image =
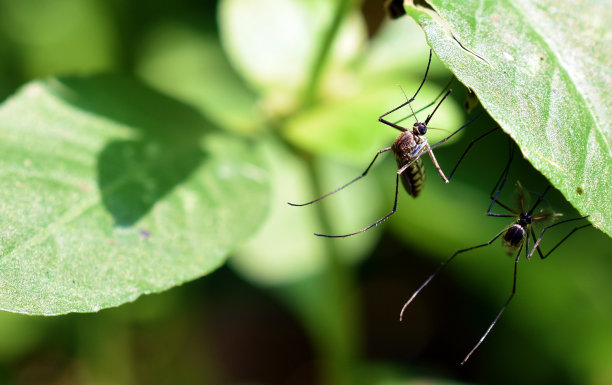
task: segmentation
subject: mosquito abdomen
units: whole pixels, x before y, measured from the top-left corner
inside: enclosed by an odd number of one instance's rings
[[[424,186],[425,178],[425,169],[423,161],[418,157],[401,175],[402,183],[404,187],[408,194],[415,198],[419,195]],[[400,169],[403,165],[398,162],[398,166]]]
[[[515,249],[521,246],[526,236],[526,231],[520,224],[516,223],[509,227],[503,235],[503,241],[504,245],[508,248],[508,252],[512,252]]]

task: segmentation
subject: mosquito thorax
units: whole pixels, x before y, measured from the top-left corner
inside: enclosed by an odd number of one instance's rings
[[[427,131],[427,128],[426,123],[422,122],[416,122],[413,126],[413,133],[416,135],[425,135]]]
[[[423,138],[408,131],[404,131],[397,137],[392,147],[392,150],[399,162],[401,159],[401,164],[412,160],[412,154],[415,148],[421,143]]]
[[[519,219],[518,224],[523,228],[532,223],[532,218],[530,214],[526,213],[521,213],[519,217]]]

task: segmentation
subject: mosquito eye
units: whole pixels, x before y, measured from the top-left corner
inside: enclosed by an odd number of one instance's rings
[[[427,128],[425,123],[421,122],[418,122],[414,124],[413,129],[414,133],[419,135],[423,135],[427,132]]]

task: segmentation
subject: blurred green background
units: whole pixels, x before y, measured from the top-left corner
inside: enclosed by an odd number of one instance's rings
[[[256,139],[266,157],[274,183],[270,214],[258,235],[232,256],[228,265],[206,277],[161,294],[145,296],[135,302],[96,313],[41,318],[0,312],[0,383],[15,384],[421,384],[426,383],[531,384],[612,384],[612,264],[609,238],[593,228],[580,231],[547,260],[520,260],[517,295],[486,341],[463,368],[457,365],[482,335],[511,290],[513,262],[498,244],[462,255],[430,285],[410,307],[403,322],[398,322],[399,311],[407,298],[438,265],[456,250],[486,242],[511,222],[505,219],[485,217],[489,192],[507,159],[507,139],[500,131],[476,145],[449,185],[444,185],[427,159],[428,179],[423,195],[414,200],[401,191],[398,213],[382,225],[356,237],[334,240],[316,238],[312,232],[341,233],[356,231],[385,214],[392,206],[395,161],[387,153],[364,180],[314,206],[290,208],[285,202],[305,202],[339,186],[362,172],[377,150],[391,144],[398,132],[377,122],[377,116],[405,100],[398,83],[410,94],[419,86],[429,50],[418,27],[411,19],[387,20],[380,2],[269,0],[178,1],[60,0],[0,0],[0,97],[2,101],[29,80],[65,74],[128,73],[196,109],[223,128]],[[495,124],[484,116],[453,141],[435,152],[442,167],[448,173],[469,141]],[[468,119],[461,108],[466,92],[455,81],[451,98],[443,104],[430,125],[452,131]],[[511,168],[509,187],[519,178],[529,191],[542,191],[547,183],[520,155]],[[435,57],[427,82],[414,105],[427,105],[451,76]],[[555,190],[548,195],[548,204],[568,218],[578,215]],[[542,246],[548,250],[569,228],[548,234]],[[431,131],[433,144],[447,131]],[[502,194],[507,203],[513,199],[510,187]]]

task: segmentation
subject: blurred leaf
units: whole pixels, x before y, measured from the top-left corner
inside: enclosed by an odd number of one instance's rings
[[[116,53],[116,29],[111,19],[106,3],[93,0],[45,0],[41,1],[0,1],[0,28],[19,48],[20,69],[30,78],[42,77],[62,73],[87,72],[106,70],[113,67]]]
[[[214,270],[263,221],[268,199],[267,173],[261,166],[256,147],[218,131],[198,113],[129,79],[109,76],[86,78],[62,78],[28,84],[0,107],[0,169],[3,174],[0,184],[0,309],[31,314],[56,314],[77,311],[94,311],[133,300],[142,294],[166,289]]]
[[[433,0],[419,5],[407,4],[405,9],[423,28],[430,44],[438,56],[465,85],[473,89],[488,112],[518,143],[523,153],[565,196],[583,214],[589,214],[594,225],[612,235],[611,154],[612,88],[612,52],[609,48],[608,26],[612,23],[612,9],[606,1],[557,2],[548,0],[512,2],[508,1],[458,2],[443,0]]]
[[[5,362],[13,360],[18,357],[28,355],[34,350],[36,345],[41,343],[44,337],[46,330],[51,324],[43,318],[29,317],[24,315],[7,313],[8,312],[0,312],[0,337],[3,341],[0,345],[0,362]]]
[[[349,160],[353,163],[366,167],[378,150],[391,145],[400,132],[393,128],[378,122],[378,116],[405,101],[404,97],[399,87],[384,89],[374,83],[362,87],[349,97],[333,100],[320,104],[293,116],[287,123],[285,134],[292,144],[315,154]],[[447,99],[432,119],[431,126],[444,129],[428,131],[427,138],[431,143],[435,143],[460,126],[464,115],[453,99]],[[440,88],[432,86],[420,91],[417,101],[423,102],[413,104],[416,108],[426,105],[438,95]],[[410,90],[416,90],[422,79],[410,78],[403,78],[399,81]],[[389,115],[391,121],[405,117],[407,111],[403,111]],[[415,122],[408,119],[403,125],[409,127]],[[422,112],[416,116],[424,119],[426,115]]]
[[[272,183],[270,215],[265,224],[255,236],[241,247],[231,261],[232,266],[247,278],[260,284],[275,285],[293,281],[316,273],[324,267],[328,252],[321,241],[313,235],[313,230],[321,227],[318,213],[311,210],[300,210],[287,204],[291,200],[300,198],[306,195],[314,195],[305,163],[289,152],[279,143],[271,138],[263,141],[263,151],[270,170]]]
[[[336,6],[334,2],[322,0],[309,1],[301,0],[266,0],[255,2],[244,0],[224,0],[220,2],[219,21],[223,45],[233,65],[252,85],[270,96],[269,102],[274,104],[273,109],[290,109],[296,101],[297,95],[307,84],[316,55],[321,48],[323,39],[332,22]],[[328,65],[340,65],[347,62],[355,56],[365,38],[365,25],[361,18],[353,16],[345,19],[335,39],[329,55]]]
[[[259,284],[270,285],[286,284],[319,274],[326,269],[330,258],[330,251],[322,238],[317,237],[312,233],[324,230],[319,216],[321,208],[314,205],[303,207],[291,207],[287,202],[305,202],[316,197],[316,193],[311,185],[306,163],[272,138],[266,138],[262,143],[263,148],[272,177],[273,187],[269,219],[254,238],[245,243],[230,261],[233,267],[249,279]],[[363,222],[363,226],[381,213],[380,190],[375,183],[362,183],[354,186],[344,194],[335,199],[331,197],[320,203],[329,214],[330,224],[334,233],[346,232]],[[335,245],[336,250],[343,261],[354,262],[362,259],[371,252],[380,234],[379,232],[370,232],[360,237],[353,237]],[[314,166],[321,176],[323,185],[332,189],[341,181],[351,179],[360,172],[352,167],[343,166],[325,159]]]
[[[256,114],[258,96],[246,87],[243,81],[231,67],[216,36],[206,34],[183,25],[163,24],[154,29],[146,41],[140,59],[138,73],[150,83],[172,96],[192,105],[202,111],[204,115],[225,128],[243,131],[252,131],[261,124],[261,116]]]
[[[428,50],[423,47],[414,49],[424,38],[422,31],[407,18],[400,21],[385,24],[360,55],[353,66],[328,73],[322,86],[325,91],[320,103],[289,117],[284,134],[293,145],[314,154],[337,158],[365,167],[379,149],[391,145],[400,132],[378,122],[378,116],[406,101],[403,90],[411,95],[419,87],[427,65]],[[465,117],[452,97],[446,100],[432,120],[431,126],[443,129],[428,131],[428,141],[435,143],[460,126]],[[426,86],[421,89],[413,106],[415,110],[427,104],[435,98],[451,75],[434,56],[428,75]],[[411,111],[407,108],[388,116],[393,122],[404,117]],[[408,120],[402,124],[409,127],[414,120]],[[424,120],[426,111],[416,115]],[[406,45],[406,38],[415,44]],[[436,83],[441,78],[442,82]]]
[[[396,75],[418,77],[424,73],[429,50],[426,44],[425,36],[421,28],[408,17],[393,21],[386,21],[368,43],[359,60],[359,71],[361,75],[370,78],[382,77],[388,81],[393,80]],[[445,65],[434,57],[429,70],[429,78],[442,76],[447,77],[451,75]],[[396,85],[397,81],[388,83],[388,85]]]

